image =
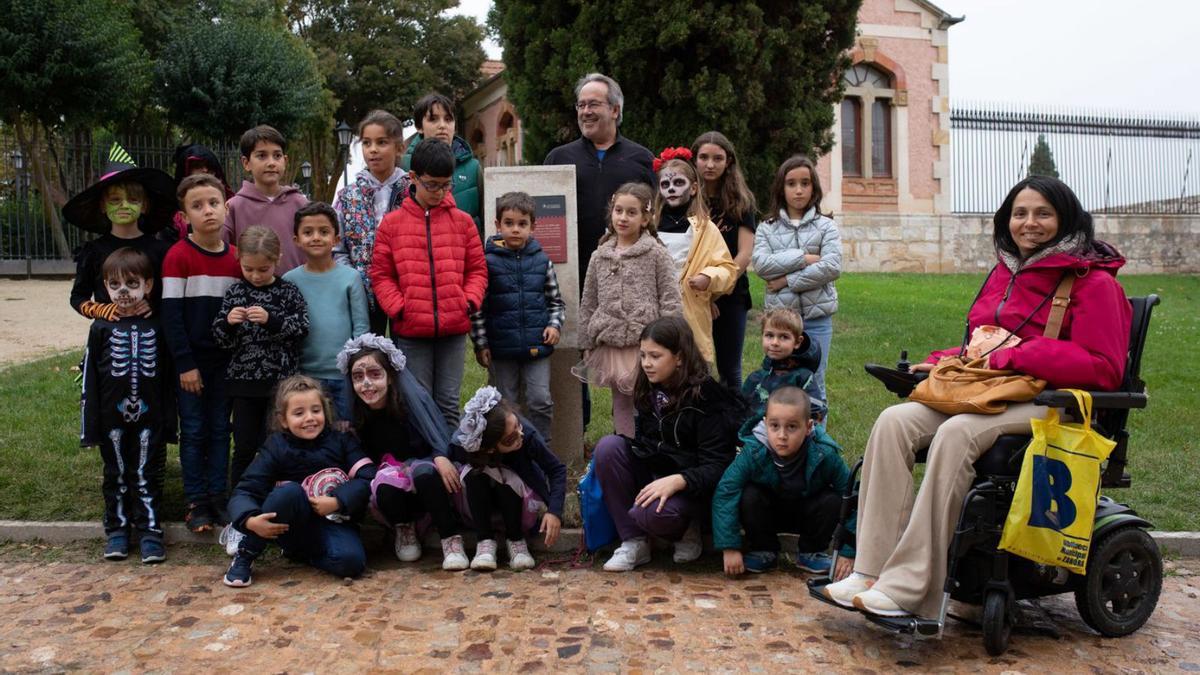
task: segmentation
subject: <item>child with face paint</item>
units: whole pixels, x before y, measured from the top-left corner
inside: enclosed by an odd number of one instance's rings
[[[420,559],[422,552],[416,524],[428,513],[441,540],[444,570],[465,570],[468,564],[451,496],[461,490],[459,470],[448,458],[449,440],[445,421],[437,405],[408,369],[406,355],[389,340],[375,334],[368,333],[348,341],[337,357],[338,368],[347,376],[354,391],[353,428],[368,455],[380,468],[371,485],[371,514],[394,532],[394,552],[401,562],[411,562]]]
[[[340,264],[349,266],[358,271],[363,285],[367,292],[370,314],[370,332],[381,335],[387,332],[387,318],[375,299],[367,271],[372,259],[376,230],[386,214],[395,209],[408,194],[411,182],[406,168],[398,167],[398,157],[403,145],[403,124],[392,113],[382,110],[373,110],[359,123],[358,134],[365,166],[338,194],[333,204],[339,220],[341,236],[334,251],[334,259]]]
[[[128,557],[132,535],[138,536],[143,564],[165,561],[160,505],[167,443],[174,441],[175,418],[173,388],[174,373],[168,359],[158,318],[147,318],[130,312],[145,301],[156,282],[152,261],[142,252],[125,246],[110,254],[101,267],[107,293],[120,312],[114,319],[96,318],[91,326],[83,367],[81,444],[85,447],[99,445],[104,467],[102,487],[105,505],[103,522],[108,541],[104,553],[105,560],[119,560]]]
[[[614,430],[619,434],[631,435],[634,430],[633,392],[638,370],[638,335],[645,326],[663,316],[679,316],[682,310],[677,270],[669,252],[657,236],[651,215],[652,191],[642,183],[626,183],[618,188],[610,200],[607,230],[589,261],[579,313],[579,347],[584,350],[584,359],[571,370],[584,383],[612,388]]]
[[[658,191],[655,197],[654,221],[660,237],[667,247],[675,263],[682,296],[683,315],[691,328],[703,356],[710,363],[715,361],[712,328],[715,299],[732,291],[737,280],[738,270],[720,232],[710,219],[705,199],[699,195],[700,186],[695,168],[691,165],[692,154],[687,148],[667,148],[653,161],[658,183]]]
[[[356,523],[365,511],[376,468],[352,435],[331,429],[331,404],[315,380],[298,374],[282,381],[274,398],[274,429],[234,490],[229,505],[232,526],[244,535],[222,583],[231,587],[246,587],[252,583],[252,565],[272,541],[278,543],[289,558],[300,561],[339,577],[357,577],[366,567],[366,556]]]
[[[157,169],[135,167],[131,155],[114,143],[102,179],[71,199],[62,210],[67,221],[86,231],[101,235],[82,244],[76,253],[76,275],[70,295],[70,304],[80,314],[90,319],[101,318],[111,321],[128,316],[149,316],[158,310],[161,297],[161,284],[153,284],[153,291],[137,304],[121,307],[113,302],[101,275],[101,268],[105,260],[119,248],[131,247],[147,255],[153,266],[153,278],[159,278],[170,243],[160,240],[155,234],[169,224],[174,208],[174,189],[169,175]]]
[[[221,308],[213,321],[212,328],[216,344],[232,353],[225,372],[234,447],[230,465],[230,485],[236,485],[266,436],[274,389],[278,382],[297,373],[300,360],[300,347],[309,329],[309,313],[303,296],[295,284],[275,275],[280,253],[280,241],[274,232],[262,226],[253,226],[244,231],[238,241],[237,257],[244,279],[231,286],[225,293]],[[227,525],[221,537],[229,555],[235,555],[240,537],[236,530]]]
[[[839,305],[834,282],[841,274],[841,242],[837,224],[830,218],[820,213],[822,191],[814,162],[802,155],[796,155],[783,162],[777,172],[771,188],[770,217],[757,228],[751,260],[756,273],[766,281],[765,309],[789,307],[799,312],[803,318],[804,331],[820,345],[821,361],[814,378],[818,398],[828,404],[825,381],[832,331],[832,317]]]
[[[701,521],[708,517],[707,505],[720,477],[735,455],[737,428],[744,410],[733,392],[710,377],[708,364],[700,354],[687,322],[678,317],[666,317],[648,324],[639,335],[639,368],[634,398],[638,413],[635,435],[607,435],[596,444],[593,471],[602,488],[604,503],[622,543],[603,567],[607,571],[629,571],[650,561],[650,535],[676,542],[673,559],[678,563],[694,561],[702,553]]]
[[[456,459],[465,464],[462,474],[465,498],[459,500],[459,507],[465,518],[473,524],[477,537],[476,553],[471,563],[471,569],[490,571],[497,567],[497,544],[494,521],[498,515],[503,524],[509,567],[514,570],[532,569],[535,564],[525,539],[526,534],[536,530],[543,535],[546,546],[552,546],[559,535],[566,488],[566,468],[547,446],[537,429],[501,397],[500,390],[486,385],[478,390],[467,403],[452,448]]]

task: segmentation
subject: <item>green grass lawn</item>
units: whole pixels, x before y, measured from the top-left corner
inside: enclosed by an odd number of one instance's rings
[[[1164,530],[1200,530],[1200,455],[1196,453],[1200,404],[1200,351],[1193,342],[1200,334],[1200,276],[1128,276],[1121,279],[1129,295],[1159,294],[1164,300],[1155,313],[1141,371],[1152,399],[1148,409],[1131,413],[1130,468],[1134,487],[1112,495],[1130,503]],[[844,448],[850,462],[860,456],[876,415],[897,400],[862,370],[864,362],[893,363],[902,348],[917,362],[931,349],[955,345],[961,337],[965,312],[982,278],[978,275],[848,274],[838,282],[841,306],[837,315],[827,382],[831,406],[830,433]],[[0,370],[0,519],[98,520],[102,510],[99,486],[101,466],[97,451],[78,447],[78,390],[70,370],[80,359],[76,352]],[[170,448],[164,504],[167,519],[181,520],[184,513],[177,450]],[[600,389],[593,391],[593,421],[587,437],[593,442],[611,428],[609,391]],[[751,316],[744,358],[746,374],[757,367],[762,358],[759,331]],[[485,374],[470,358],[462,390],[464,399],[485,382]],[[754,296],[761,299],[762,283],[755,279]]]

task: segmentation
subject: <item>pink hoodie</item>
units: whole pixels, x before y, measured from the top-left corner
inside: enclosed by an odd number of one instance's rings
[[[274,199],[269,199],[251,181],[245,181],[238,193],[227,201],[228,213],[223,232],[223,238],[226,242],[236,246],[238,236],[252,225],[263,225],[274,231],[281,239],[281,258],[276,269],[276,276],[280,276],[306,262],[306,255],[294,242],[293,228],[294,214],[310,201],[294,186],[283,186]]]
[[[1018,346],[994,352],[990,357],[990,366],[997,369],[1010,369],[1048,381],[1048,388],[1077,388],[1102,391],[1117,390],[1121,385],[1127,360],[1132,309],[1115,275],[1125,260],[1112,246],[1098,240],[1084,256],[1060,253],[1033,262],[1013,273],[1003,261],[994,267],[968,314],[968,331],[989,324],[1015,330],[1032,311],[1033,316],[1016,334],[1023,339]],[[1052,296],[1063,273],[1071,269],[1078,275],[1071,292],[1071,298],[1058,340],[1042,337],[1050,308],[1050,302],[1041,303],[1048,296]],[[959,353],[958,347],[933,352],[925,362],[934,363],[941,357]]]

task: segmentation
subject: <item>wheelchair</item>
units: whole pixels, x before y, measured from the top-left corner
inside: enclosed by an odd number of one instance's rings
[[[895,618],[864,614],[870,621],[888,630],[924,638],[942,638],[950,599],[982,607],[983,642],[987,653],[995,657],[1006,652],[1015,622],[1017,600],[1073,592],[1077,609],[1084,623],[1105,637],[1121,637],[1135,632],[1149,619],[1158,602],[1163,580],[1162,558],[1158,546],[1146,530],[1153,526],[1129,506],[1100,495],[1095,515],[1092,542],[1084,576],[1063,568],[1039,564],[997,548],[1031,435],[1002,435],[974,464],[976,476],[966,496],[949,550],[947,575],[938,617],[931,619],[915,617]],[[1093,392],[1093,428],[1116,444],[1101,474],[1101,488],[1124,488],[1132,483],[1126,470],[1128,438],[1126,424],[1130,410],[1147,406],[1145,384],[1139,377],[1140,363],[1153,307],[1160,303],[1157,295],[1129,299],[1133,310],[1129,354],[1122,388],[1115,392]],[[906,398],[926,374],[909,371],[905,352],[895,369],[868,363],[866,370],[900,398]],[[1077,418],[1081,414],[1071,393],[1048,390],[1035,397],[1035,404],[1065,409]],[[860,461],[854,467],[842,505],[842,522],[857,507]],[[827,604],[846,610],[823,595],[821,588],[832,582],[831,576],[808,581],[810,595]],[[853,536],[839,526],[833,541],[834,553]],[[924,462],[926,448],[917,453],[917,462]]]

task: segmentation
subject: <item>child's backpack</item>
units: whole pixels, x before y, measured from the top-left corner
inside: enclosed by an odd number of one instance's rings
[[[594,459],[589,462],[586,472],[579,482],[578,491],[585,546],[588,551],[594,551],[614,541],[617,537],[615,524],[603,501],[601,486],[594,472]]]

